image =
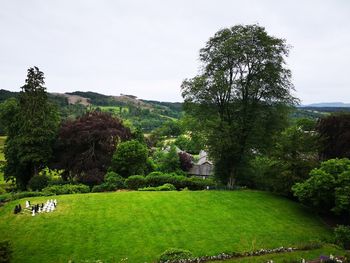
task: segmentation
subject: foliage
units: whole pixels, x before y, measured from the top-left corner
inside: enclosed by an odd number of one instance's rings
[[[249,160],[252,150],[264,152],[270,148],[273,142],[272,137],[285,125],[286,111],[286,105],[292,105],[297,101],[289,94],[293,87],[290,81],[291,73],[285,66],[285,58],[288,54],[288,47],[283,39],[279,39],[268,35],[264,28],[257,25],[238,25],[231,28],[226,28],[219,31],[209,40],[204,48],[200,50],[200,60],[202,64],[202,70],[198,76],[183,82],[182,87],[182,94],[185,100],[185,109],[187,113],[195,118],[200,125],[201,130],[206,133],[206,144],[209,148],[209,153],[215,162],[216,174],[221,181],[232,186],[240,174],[240,169]]]
[[[309,176],[309,172],[318,165],[318,158],[317,154],[318,148],[318,137],[313,130],[313,122],[309,122],[308,120],[299,120],[296,124],[284,130],[278,137],[275,145],[269,156],[258,156],[250,162],[252,169],[250,179],[252,179],[254,187],[260,189],[269,190],[291,197],[292,193],[291,189],[294,184],[306,180]]]
[[[184,171],[188,171],[192,168],[193,164],[193,159],[191,155],[185,152],[180,152],[178,153],[180,164],[180,168]]]
[[[157,174],[153,173],[145,177],[139,175],[131,176],[126,179],[126,184],[127,188],[135,190],[146,187],[157,187],[161,186],[165,184],[170,184],[174,185],[177,190],[181,190],[182,189],[187,188],[191,190],[205,190],[208,185],[211,189],[215,187],[215,183],[212,179],[207,179],[203,180],[202,178],[191,177],[191,178],[174,173],[166,174],[160,173],[162,174]]]
[[[125,181],[126,187],[129,189],[138,190],[136,189],[142,188],[146,186],[145,179],[145,177],[141,175],[131,175],[133,176],[129,176]]]
[[[65,170],[64,178],[77,178],[78,182],[83,182],[91,185],[101,183],[106,172],[110,164],[113,153],[115,149],[115,145],[122,141],[130,139],[131,133],[129,129],[124,126],[122,121],[113,117],[107,113],[92,111],[73,121],[69,120],[61,124],[59,135],[55,148],[56,158],[55,167]]]
[[[349,250],[350,248],[350,226],[339,225],[334,229],[335,239],[337,244],[341,246],[345,249]]]
[[[39,174],[41,176],[45,176],[49,178],[50,180],[62,177],[62,175],[64,172],[64,170],[52,169],[48,168],[50,167],[46,167],[40,171]]]
[[[178,121],[170,120],[168,120],[160,127],[154,131],[154,133],[158,133],[159,136],[170,137],[174,137],[179,136],[182,132],[182,128]]]
[[[193,133],[191,136],[183,135],[178,136],[175,141],[174,144],[182,150],[191,154],[198,154],[202,148],[203,146],[200,142],[198,135]]]
[[[44,188],[48,186],[49,182],[49,178],[47,176],[43,175],[35,175],[29,180],[28,184],[28,188],[33,191],[40,191]]]
[[[35,192],[27,191],[20,191],[22,192],[12,193],[7,193],[0,195],[0,203],[24,198],[27,197],[34,197],[50,195],[50,194],[45,193],[36,191]]]
[[[75,184],[77,185],[71,184],[66,184],[64,185],[55,185],[49,186],[43,189],[42,192],[48,195],[56,195],[69,194],[84,193],[88,193],[91,191],[90,190],[89,186],[82,184]]]
[[[25,188],[31,177],[38,174],[41,168],[47,164],[52,154],[52,146],[56,136],[59,119],[57,109],[48,101],[44,79],[44,74],[36,67],[28,69],[27,78],[21,92],[19,94],[18,99],[11,99],[2,105],[0,111],[0,117],[4,124],[7,136],[5,148],[5,156],[7,161],[4,171],[5,177],[8,179],[15,178],[17,185],[21,188]]]
[[[122,189],[125,188],[125,180],[123,177],[112,171],[110,171],[105,175],[104,180],[104,182],[103,183],[99,185],[95,185],[92,189],[92,192],[97,192],[114,191],[118,189]]]
[[[160,151],[155,154],[154,159],[157,168],[156,169],[162,172],[168,173],[175,172],[181,170],[180,165],[180,160],[175,146],[171,145],[166,151]]]
[[[150,187],[152,186],[140,188],[139,187],[138,191],[174,191],[176,190],[175,186],[169,183],[166,183],[166,184],[156,187]]]
[[[127,177],[131,175],[142,174],[146,173],[147,167],[148,151],[146,145],[141,143],[135,139],[130,141],[122,142],[118,146],[112,158],[111,165],[111,170],[115,171],[124,177]]]
[[[11,245],[11,243],[7,240],[5,241],[0,241],[0,263],[10,263],[12,258],[13,251]]]
[[[163,252],[160,256],[160,262],[166,262],[174,260],[187,259],[193,257],[193,253],[187,250],[175,248],[170,248]]]
[[[331,159],[322,163],[320,168],[313,169],[310,173],[310,178],[301,183],[297,183],[292,189],[294,193],[299,199],[301,201],[310,206],[314,207],[320,211],[331,211],[339,215],[343,215],[349,217],[350,213],[350,160],[345,158],[343,159]]]
[[[350,158],[350,113],[342,114],[333,115],[326,117],[320,119],[317,125],[317,129],[322,139],[322,146],[320,153],[320,157],[324,160],[335,158]]]

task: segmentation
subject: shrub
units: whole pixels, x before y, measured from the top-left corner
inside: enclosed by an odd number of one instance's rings
[[[334,231],[335,236],[335,240],[337,244],[341,246],[345,249],[350,249],[350,226],[348,226],[340,225],[336,227]]]
[[[106,185],[104,184],[99,184],[101,185],[97,185],[93,186],[92,190],[90,191],[93,192],[103,192],[110,191]]]
[[[326,212],[330,211],[338,215],[342,215],[346,217],[350,216],[350,159],[332,159],[322,163],[320,168],[314,169],[310,172],[310,178],[303,182],[295,184],[292,189],[295,196],[297,196],[300,201],[321,211]]]
[[[176,190],[175,186],[169,183],[167,183],[163,185],[156,188],[160,191],[174,191]]]
[[[110,186],[110,188],[113,188],[113,190],[125,188],[125,180],[123,177],[116,173],[112,171],[110,171],[105,175],[104,182],[105,185]]]
[[[156,187],[148,187],[140,188],[137,190],[142,191],[175,191],[176,189],[174,185],[167,183],[166,184]]]
[[[26,192],[10,193],[5,193],[7,194],[0,195],[0,203],[24,198],[27,197],[31,197],[44,196],[48,195],[48,194],[41,192],[30,192],[24,191]]]
[[[43,193],[47,194],[48,195],[54,195],[69,194],[82,193],[86,193],[90,192],[90,190],[89,186],[81,184],[74,185],[72,184],[66,184],[64,185],[57,185],[49,186],[43,189]]]
[[[182,249],[174,248],[170,248],[163,252],[160,256],[160,262],[165,262],[170,261],[183,259],[187,259],[193,257],[193,255],[190,251]]]
[[[179,152],[178,154],[180,162],[180,168],[184,171],[188,171],[192,168],[193,164],[193,159],[191,155],[185,152]]]
[[[49,186],[56,185],[60,185],[69,184],[70,182],[71,181],[67,181],[62,178],[52,178],[54,179],[50,179],[48,185]]]
[[[49,182],[49,178],[45,175],[36,175],[31,178],[28,183],[28,188],[33,191],[40,191],[47,186],[48,186]]]
[[[131,189],[136,190],[140,188],[142,188],[146,186],[146,181],[144,176],[138,175],[134,175],[129,177],[125,180],[125,184],[128,189]]]
[[[9,263],[11,261],[12,255],[12,250],[11,245],[9,241],[1,241],[0,244],[0,263]]]

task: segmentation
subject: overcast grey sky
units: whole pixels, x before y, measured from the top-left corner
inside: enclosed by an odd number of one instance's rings
[[[260,0],[252,1],[220,0],[204,1],[176,0],[172,1],[160,0],[138,1],[134,0],[114,1],[61,0],[57,1],[39,0],[0,0],[0,88],[16,91],[23,85],[28,67],[36,65],[45,73],[48,92],[91,91],[113,95],[123,93],[136,95],[140,98],[167,101],[181,101],[180,86],[183,79],[193,77],[198,71],[199,64],[198,57],[199,50],[212,35],[220,29],[238,24],[258,23],[266,28],[269,34],[285,39],[293,47],[287,61],[292,73],[297,96],[306,104],[315,102],[334,101],[350,102],[350,0],[331,1],[315,0],[274,1]]]

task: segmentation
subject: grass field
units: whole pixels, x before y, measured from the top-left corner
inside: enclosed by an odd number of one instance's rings
[[[12,211],[16,203],[24,204],[24,199],[11,202],[0,208],[0,227],[1,239],[10,239],[14,247],[14,262],[66,262],[70,259],[75,260],[98,259],[116,262],[123,258],[128,258],[128,262],[154,262],[160,253],[169,248],[174,247],[188,249],[196,255],[213,255],[225,251],[247,251],[263,248],[296,245],[313,240],[329,239],[331,233],[319,219],[295,203],[268,193],[252,191],[185,191],[181,192],[125,192],[84,194],[57,196],[58,208],[55,212],[32,217],[28,214],[14,215]],[[46,201],[44,197],[29,198],[33,203]]]

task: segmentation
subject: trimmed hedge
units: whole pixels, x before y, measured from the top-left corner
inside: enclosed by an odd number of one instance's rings
[[[138,191],[175,191],[176,189],[174,185],[167,183],[161,186],[155,187],[149,187],[139,188]]]
[[[49,186],[43,189],[43,193],[44,193],[47,195],[56,195],[69,194],[84,193],[88,193],[91,191],[90,190],[89,186],[82,184],[72,185],[74,184],[66,184],[64,185],[55,185]]]
[[[125,182],[127,188],[135,190],[140,188],[151,187],[157,187],[168,183],[174,185],[177,190],[181,190],[182,189],[187,188],[191,190],[202,190],[207,188],[208,185],[211,188],[215,187],[215,182],[210,179],[204,179],[193,177],[189,178],[184,176],[173,174],[168,174],[152,173],[147,176],[136,175],[128,177]]]
[[[138,175],[134,175],[129,177],[125,180],[125,184],[128,189],[131,189],[136,190],[140,188],[146,187],[146,181],[144,176]]]
[[[124,189],[125,187],[125,179],[118,174],[112,171],[106,174],[103,183],[99,185],[95,185],[92,189],[92,192],[99,192],[114,191],[120,189]]]
[[[0,202],[6,202],[14,200],[21,199],[27,197],[31,197],[44,196],[48,195],[48,194],[41,192],[30,192],[25,191],[25,192],[12,193],[8,193],[1,195],[0,196]]]

